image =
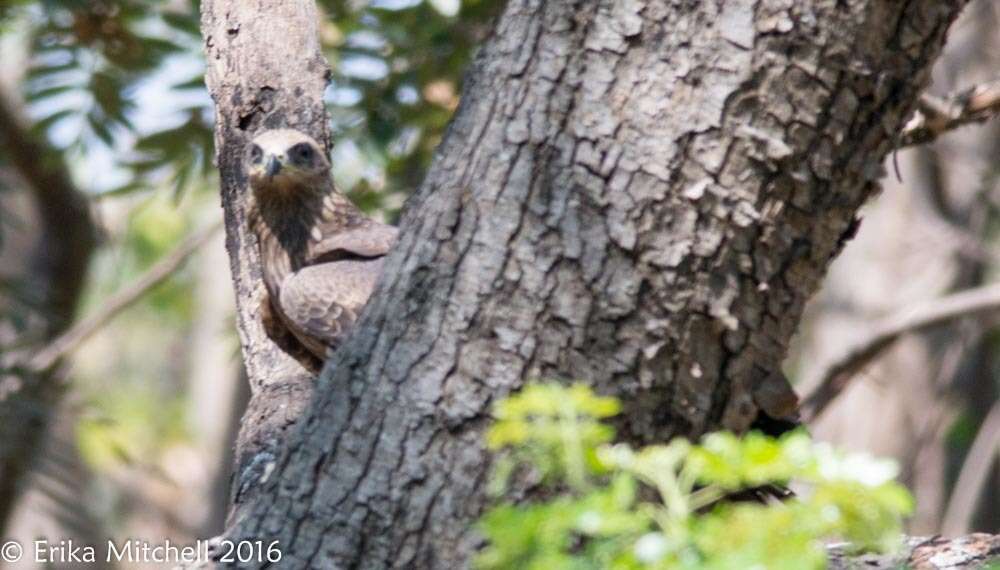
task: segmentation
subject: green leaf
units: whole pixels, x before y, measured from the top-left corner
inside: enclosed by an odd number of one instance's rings
[[[114,137],[111,130],[108,125],[104,124],[101,119],[91,114],[87,114],[87,121],[92,132],[103,142],[108,146],[112,147],[114,143]]]
[[[484,515],[478,528],[489,542],[475,563],[480,568],[664,569],[701,570],[761,569],[794,570],[826,567],[825,540],[848,540],[858,549],[890,550],[899,543],[902,518],[912,511],[912,499],[906,489],[891,481],[894,464],[861,455],[843,455],[797,431],[776,440],[754,432],[741,438],[729,433],[708,434],[698,446],[683,439],[635,449],[625,444],[606,445],[614,433],[598,420],[620,410],[616,401],[598,397],[584,385],[533,384],[495,405],[496,421],[487,434],[489,445],[503,450],[495,465],[494,495],[505,492],[510,479],[532,488],[534,472],[547,484],[546,501],[498,505]],[[795,499],[773,505],[720,503],[724,489],[735,491],[749,486],[797,480],[809,483]]]
[[[145,190],[149,190],[150,186],[137,179],[133,179],[123,184],[101,192],[97,193],[93,195],[94,199],[102,199],[122,196]]]
[[[206,88],[205,80],[203,75],[199,75],[186,81],[173,85],[171,89],[179,90],[192,89],[205,90]]]
[[[35,102],[45,98],[79,90],[79,87],[75,85],[55,85],[35,90],[28,90],[26,93],[27,100],[31,102]]]
[[[701,557],[699,567],[708,570],[728,570],[740,568],[758,568],[772,570],[818,570],[826,567],[825,551],[813,527],[803,522],[801,510],[782,506],[768,507],[760,505],[738,505],[717,510],[699,519],[692,534],[695,545]]]
[[[45,66],[39,65],[33,66],[26,72],[26,80],[31,81],[38,80],[53,75],[71,71],[79,70],[80,66],[78,62],[74,60],[64,63],[55,65]]]
[[[32,125],[32,129],[37,133],[41,134],[46,133],[56,124],[65,119],[78,113],[75,109],[64,109],[55,112],[37,121]]]
[[[164,22],[173,28],[194,36],[200,37],[200,25],[199,20],[195,14],[191,13],[180,13],[166,11],[160,14]]]

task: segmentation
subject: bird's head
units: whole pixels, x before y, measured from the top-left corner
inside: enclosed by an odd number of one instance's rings
[[[330,165],[320,144],[304,133],[289,129],[277,129],[260,132],[255,136],[248,148],[245,161],[251,187],[257,195],[291,197],[304,192],[314,192],[324,187],[323,181],[328,180]]]

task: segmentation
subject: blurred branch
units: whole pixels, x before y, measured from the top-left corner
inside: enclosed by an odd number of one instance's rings
[[[989,480],[994,462],[1000,458],[1000,402],[996,402],[983,422],[975,439],[967,454],[947,507],[942,524],[942,533],[946,535],[955,535],[967,532],[977,508],[977,502]]]
[[[41,343],[57,337],[72,321],[84,284],[90,259],[96,246],[95,230],[87,200],[73,182],[61,157],[44,139],[32,132],[25,117],[7,91],[0,84],[0,145],[9,163],[32,197],[40,219],[39,238],[31,253],[31,264],[25,280],[42,293],[42,310],[37,314]],[[5,375],[0,377],[3,388],[0,398],[0,532],[4,528],[18,500],[25,480],[42,445],[53,413],[57,407],[61,394],[60,388],[48,371],[44,374]]]
[[[4,89],[0,86],[0,146],[21,179],[31,192],[37,206],[38,215],[43,219],[43,246],[36,252],[34,272],[43,282],[47,294],[45,302],[50,314],[46,315],[50,321],[46,333],[55,336],[72,318],[83,286],[90,257],[96,246],[96,234],[88,203],[83,193],[77,188],[59,154],[33,133]]]
[[[878,321],[871,327],[872,333],[847,351],[843,356],[821,374],[814,387],[803,400],[800,410],[805,422],[809,422],[820,416],[827,407],[847,386],[853,377],[874,360],[901,336],[969,315],[1000,309],[1000,282],[963,291],[905,309]]]
[[[983,264],[995,263],[1000,265],[1000,250],[985,243],[983,239],[967,229],[947,219],[939,212],[934,212],[928,218],[927,222],[928,230],[947,241],[957,253],[967,258],[971,261]]]
[[[163,282],[181,267],[183,263],[223,227],[221,220],[201,230],[187,239],[175,249],[158,261],[140,277],[107,300],[104,305],[93,314],[78,322],[30,358],[27,364],[29,370],[39,372],[47,370],[108,323],[124,310],[139,300],[152,289]]]
[[[915,115],[903,129],[898,145],[899,148],[927,143],[947,132],[972,123],[981,123],[1000,115],[1000,79],[973,87],[942,98],[925,93],[919,99]]]

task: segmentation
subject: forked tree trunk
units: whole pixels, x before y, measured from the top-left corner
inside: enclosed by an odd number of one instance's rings
[[[329,145],[329,126],[322,98],[328,75],[328,66],[320,50],[317,28],[320,17],[313,0],[205,0],[202,4],[202,29],[207,67],[206,82],[215,104],[216,120],[215,130],[216,160],[221,174],[226,240],[236,297],[237,321],[244,360],[252,394],[237,441],[235,475],[231,492],[235,502],[250,501],[265,467],[276,459],[287,431],[304,412],[315,381],[308,372],[267,337],[260,318],[260,306],[265,297],[256,239],[248,227],[244,213],[247,177],[241,167],[247,144],[258,129],[286,127],[298,129]]]
[[[459,568],[467,563],[479,540],[470,526],[486,504],[484,486],[491,460],[481,441],[490,403],[536,378],[579,379],[624,400],[622,435],[635,441],[654,441],[721,428],[744,430],[763,407],[776,406],[781,390],[772,384],[806,300],[817,288],[829,262],[855,228],[858,208],[877,190],[883,160],[922,87],[962,0],[748,0],[704,2],[649,0],[510,0],[494,35],[479,55],[467,79],[460,108],[423,186],[406,206],[400,243],[387,262],[386,274],[355,332],[324,370],[312,403],[276,458],[273,450],[243,458],[243,481],[254,491],[237,499],[230,536],[281,541],[282,567]],[[262,339],[245,296],[258,277],[238,204],[243,181],[236,159],[249,129],[260,124],[292,124],[316,133],[323,64],[317,61],[311,2],[213,0],[204,4],[210,82],[218,106],[220,158],[246,353],[255,390],[282,383],[261,355]],[[308,84],[303,94],[294,91],[293,70]]]

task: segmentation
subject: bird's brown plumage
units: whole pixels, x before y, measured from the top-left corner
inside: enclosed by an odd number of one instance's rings
[[[265,131],[255,137],[247,153],[247,171],[252,191],[248,201],[248,220],[259,241],[263,278],[268,294],[270,307],[277,319],[313,356],[321,361],[339,344],[369,298],[382,268],[383,258],[395,242],[397,229],[370,219],[334,187],[325,153],[317,142],[301,132],[282,129]]]

